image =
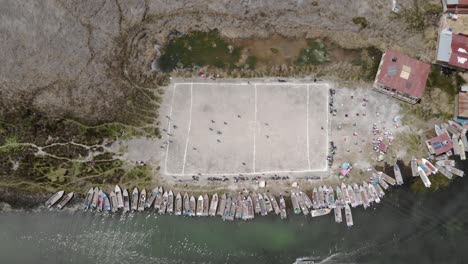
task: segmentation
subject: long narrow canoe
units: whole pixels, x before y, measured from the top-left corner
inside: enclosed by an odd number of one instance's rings
[[[330,207],[332,209],[336,207],[335,200],[334,191],[332,187],[330,187],[326,188],[328,189],[328,203],[329,209]]]
[[[349,227],[353,226],[353,220],[351,210],[349,206],[350,205],[345,205],[345,215],[347,226]]]
[[[275,213],[278,215],[280,214],[280,209],[277,201],[273,194],[270,194],[270,199]],[[305,192],[304,195],[306,195]]]
[[[140,197],[138,205],[138,211],[144,211],[146,200],[146,189],[143,189],[140,194]]]
[[[281,219],[286,219],[287,217],[286,204],[285,200],[283,196],[280,196],[280,201],[279,206],[281,211],[280,215]]]
[[[421,167],[418,167],[418,172],[420,176],[420,177],[422,180],[424,185],[428,188],[431,186],[431,183],[429,179],[424,171]]]
[[[124,203],[121,189],[117,184],[114,189],[116,197],[117,197],[117,205],[118,209],[123,208],[124,208]]]
[[[203,210],[203,196],[201,195],[199,195],[197,203],[196,214],[196,216],[202,216]]]
[[[162,197],[162,201],[158,212],[159,212],[160,215],[164,215],[166,212],[168,201],[168,193],[169,192],[165,191]]]
[[[98,186],[97,188],[96,186],[93,191],[93,199],[91,205],[91,209],[96,209],[98,200],[99,192]]]
[[[261,214],[261,210],[259,196],[258,197],[257,193],[253,192],[252,197],[254,198],[252,198],[254,206],[254,212],[257,214]]]
[[[147,208],[151,208],[158,194],[158,189],[157,187],[153,189],[151,193],[146,202],[145,207]]]
[[[139,196],[139,192],[137,187],[135,187],[132,193],[132,204],[131,209],[132,211],[136,211],[138,207]]]
[[[261,214],[262,216],[266,216],[268,212],[266,206],[265,201],[262,195],[259,192],[258,196],[261,210]]]
[[[176,196],[175,203],[175,214],[176,216],[180,216],[182,213],[182,197],[179,191]]]
[[[110,200],[112,211],[113,213],[117,212],[118,208],[118,204],[117,197],[114,191],[113,190],[110,194]]]
[[[358,185],[355,182],[353,185],[353,190],[355,194],[357,206],[362,205],[362,199]]]
[[[342,221],[342,217],[341,206],[338,206],[334,208],[335,222],[337,223],[341,223]]]
[[[221,199],[217,210],[217,214],[218,216],[222,216],[224,215],[224,211],[225,209],[227,196],[225,192],[221,197]]]
[[[231,203],[231,196],[228,196],[225,203],[225,207],[223,211],[223,217],[222,215],[223,221],[225,220],[228,220],[230,214],[231,206],[232,206]]]
[[[58,207],[59,210],[63,209],[64,206],[73,198],[74,194],[75,193],[71,192],[69,193],[63,197],[62,201],[60,201],[60,202],[57,207]]]
[[[417,177],[419,176],[417,168],[418,167],[417,160],[414,156],[413,156],[411,160],[411,165],[412,175],[413,177]]]
[[[401,185],[403,184],[403,180],[402,176],[401,171],[397,163],[395,163],[394,166],[394,172],[397,185]]]
[[[190,216],[190,199],[187,193],[185,193],[183,199],[183,215],[186,216]]]
[[[209,216],[214,216],[216,215],[216,211],[218,204],[218,196],[216,192],[212,197],[209,210]]]
[[[189,212],[189,216],[193,216],[192,217],[196,215],[196,200],[194,196],[192,195],[190,198],[189,209],[190,207]]]
[[[158,189],[158,194],[155,200],[154,204],[154,208],[157,210],[159,210],[161,206],[163,198],[163,189],[164,188],[160,187]]]
[[[94,195],[93,188],[90,188],[90,189],[87,194],[85,198],[84,204],[83,207],[84,210],[88,210],[90,208],[93,198],[93,193]]]
[[[123,192],[123,196],[124,208],[123,213],[129,212],[130,210],[130,198],[129,196],[127,188],[126,190],[125,188]]]
[[[171,189],[168,194],[167,206],[167,210],[166,210],[168,214],[172,214],[174,210],[174,195]]]
[[[293,204],[293,209],[295,214],[299,214],[301,213],[301,209],[299,204],[297,194],[294,192],[292,192],[291,196],[292,206]]]

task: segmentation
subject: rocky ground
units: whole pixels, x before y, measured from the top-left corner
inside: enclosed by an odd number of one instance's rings
[[[0,44],[3,66],[0,70],[0,187],[4,190],[22,190],[28,192],[50,192],[62,188],[81,192],[90,185],[135,184],[149,185],[159,181],[152,176],[158,173],[158,168],[142,168],[129,161],[136,155],[124,146],[112,150],[113,142],[138,136],[157,138],[160,134],[158,112],[168,79],[168,73],[159,72],[157,62],[165,45],[174,38],[193,31],[216,31],[233,45],[243,45],[244,59],[253,54],[259,57],[259,70],[248,72],[248,76],[285,75],[289,76],[320,75],[324,78],[359,78],[361,68],[357,68],[349,61],[339,61],[348,54],[348,49],[364,49],[372,46],[382,51],[389,47],[426,60],[431,60],[435,50],[436,32],[440,2],[415,0],[402,3],[403,11],[398,15],[391,12],[391,0],[364,1],[318,0],[280,1],[276,0],[224,1],[106,0],[80,1],[47,0],[38,2],[18,1],[0,1]],[[294,68],[285,62],[300,53],[309,38],[320,38],[336,48],[335,60],[323,67]],[[261,57],[262,46],[278,43],[270,51],[275,54],[279,51],[283,56],[275,62],[271,54]],[[193,75],[193,69],[173,71],[172,75]],[[287,46],[291,38],[296,39],[296,49]],[[245,70],[232,71],[234,78],[242,75]],[[274,36],[281,39],[269,41]]]

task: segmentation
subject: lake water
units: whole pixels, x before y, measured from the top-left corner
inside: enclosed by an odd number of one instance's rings
[[[250,222],[224,222],[219,218],[189,218],[170,216],[160,216],[147,212],[124,217],[120,215],[108,216],[68,209],[60,212],[42,209],[31,212],[9,212],[0,214],[0,263],[292,263],[299,257],[311,257],[320,263],[468,263],[468,251],[466,247],[468,240],[468,179],[458,178],[446,189],[426,194],[416,194],[411,192],[408,185],[388,191],[381,204],[366,210],[360,207],[353,210],[354,226],[348,229],[345,224],[335,224],[333,214],[313,219],[300,216],[290,216],[285,222],[275,216],[259,217]]]

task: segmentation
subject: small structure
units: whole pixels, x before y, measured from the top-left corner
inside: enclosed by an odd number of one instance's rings
[[[386,154],[388,150],[388,146],[385,144],[381,142],[379,145],[379,151],[384,154]]]
[[[387,50],[382,57],[373,87],[373,89],[380,92],[394,97],[409,103],[414,104],[418,103],[422,97],[424,93],[428,76],[430,71],[430,64],[420,61],[392,50]]]
[[[442,0],[444,12],[449,12],[457,14],[467,14],[468,12],[468,0]]]
[[[426,142],[426,146],[428,147],[429,151],[431,154],[435,154],[436,156],[441,155],[451,150],[453,146],[453,144],[451,138],[448,134],[449,133],[444,133],[427,141]]]
[[[457,119],[459,119],[460,122],[464,123],[468,122],[468,93],[464,92],[460,92],[458,96],[458,106],[456,115]]]
[[[446,67],[460,71],[468,71],[468,36],[460,33],[454,35],[450,28],[446,28],[440,32],[439,36],[436,61],[439,64]]]

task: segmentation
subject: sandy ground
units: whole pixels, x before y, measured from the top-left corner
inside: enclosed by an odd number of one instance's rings
[[[127,153],[126,158],[132,161],[142,160],[157,168],[155,182],[171,185],[180,190],[190,189],[207,191],[257,189],[259,182],[253,178],[258,176],[267,181],[268,190],[283,191],[296,181],[301,188],[308,189],[320,184],[335,185],[340,181],[338,175],[342,162],[349,162],[354,168],[346,182],[359,181],[368,178],[370,174],[367,170],[379,164],[376,160],[379,154],[373,150],[372,140],[381,137],[388,143],[388,135],[396,137],[404,128],[396,126],[394,119],[400,112],[399,102],[375,91],[366,83],[359,87],[327,82],[315,82],[308,80],[289,80],[285,83],[280,83],[275,79],[226,80],[214,81],[203,79],[176,80],[166,87],[160,121],[164,128],[162,140],[142,139],[127,141],[123,145]],[[329,141],[333,141],[337,147],[332,167],[328,169],[326,157],[329,153]],[[328,105],[331,100],[329,93],[330,88],[335,89],[333,104],[337,115],[330,115]],[[226,177],[229,181],[207,181],[208,177]],[[288,180],[272,180],[276,176],[289,176]],[[373,125],[382,132],[378,135],[373,134]],[[247,179],[240,182],[233,180],[240,175]],[[201,180],[195,181],[191,178],[197,174]]]

